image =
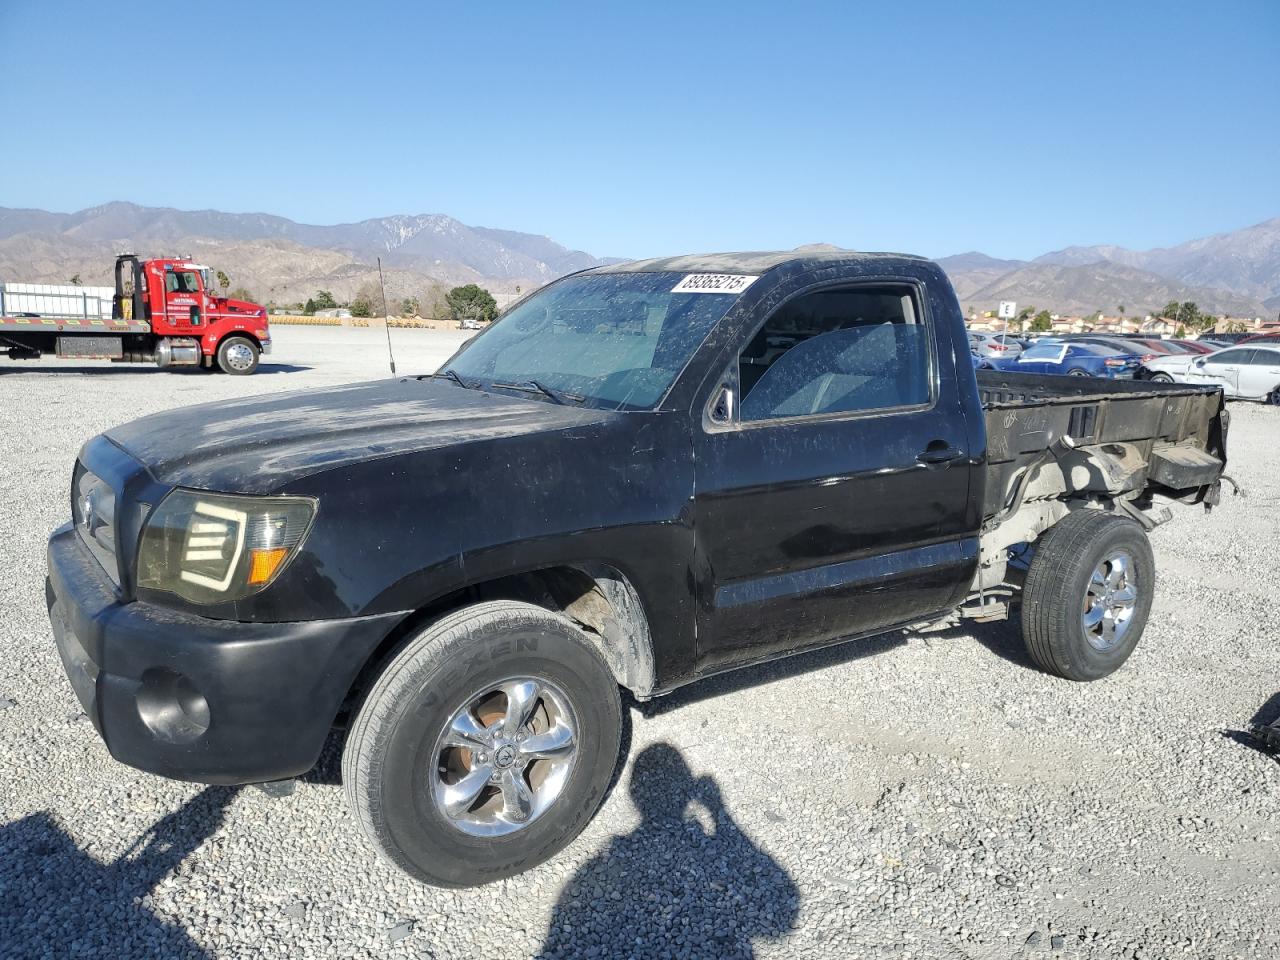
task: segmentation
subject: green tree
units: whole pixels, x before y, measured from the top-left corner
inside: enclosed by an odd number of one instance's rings
[[[388,314],[387,308],[382,298],[379,286],[371,282],[367,282],[358,289],[350,305],[352,317],[366,318]]]
[[[463,322],[469,321],[486,322],[490,321],[497,315],[497,302],[488,291],[474,284],[453,288],[446,296],[447,303],[454,319]]]
[[[314,316],[316,312],[317,308],[314,298],[308,298],[303,307],[303,315],[308,316]]]
[[[75,273],[69,280],[69,284],[76,286],[81,286],[83,282],[79,273]]]
[[[1041,310],[1032,318],[1030,330],[1036,332],[1048,332],[1052,330],[1052,318],[1050,314],[1047,310]]]
[[[256,303],[257,299],[253,293],[243,286],[239,286],[225,295],[230,298],[247,302]]]
[[[1186,337],[1186,330],[1184,326],[1180,324],[1176,329],[1174,335],[1176,339],[1181,339]]]
[[[401,315],[406,317],[419,316],[419,300],[415,297],[404,297],[401,302]]]
[[[337,308],[338,304],[330,291],[324,290],[318,290],[310,302],[314,303],[314,310],[329,309]]]
[[[224,297],[228,296],[227,291],[230,285],[230,280],[227,274],[220,269],[216,271],[216,279]]]

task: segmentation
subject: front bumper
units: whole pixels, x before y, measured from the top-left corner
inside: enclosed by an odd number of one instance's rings
[[[405,614],[336,620],[283,623],[244,623],[203,618],[140,602],[121,603],[105,573],[69,524],[54,532],[49,541],[46,597],[55,641],[75,694],[115,759],[145,771],[182,780],[221,784],[264,782],[302,775],[314,765],[343,700],[366,659]]]

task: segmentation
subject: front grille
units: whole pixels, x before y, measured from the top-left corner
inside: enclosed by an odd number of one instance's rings
[[[74,525],[80,538],[117,587],[120,583],[117,543],[116,498],[115,493],[106,482],[77,462],[72,485],[72,511]]]

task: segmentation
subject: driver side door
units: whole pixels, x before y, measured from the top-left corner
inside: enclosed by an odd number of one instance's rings
[[[199,334],[205,324],[207,317],[207,298],[202,288],[199,271],[178,265],[165,265],[165,306],[167,322],[171,329],[178,332]]]
[[[910,285],[830,290],[828,302],[802,296],[781,306],[740,348],[728,378],[734,382],[710,395],[701,431],[695,428],[695,499],[698,672],[706,673],[884,629],[952,607],[966,591],[977,563],[977,525],[968,508],[975,463],[954,371],[938,372],[953,355],[949,340],[943,350]]]

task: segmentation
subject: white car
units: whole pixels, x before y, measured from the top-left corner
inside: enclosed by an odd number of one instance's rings
[[[971,347],[971,353],[986,359],[1008,359],[1019,356],[1024,348],[1022,342],[1011,335],[986,333],[982,332],[970,331],[968,335]]]
[[[1176,354],[1157,357],[1142,364],[1145,378],[1157,381],[1220,385],[1228,398],[1259,400],[1280,405],[1280,344],[1260,343],[1255,345],[1238,345],[1208,354]]]

